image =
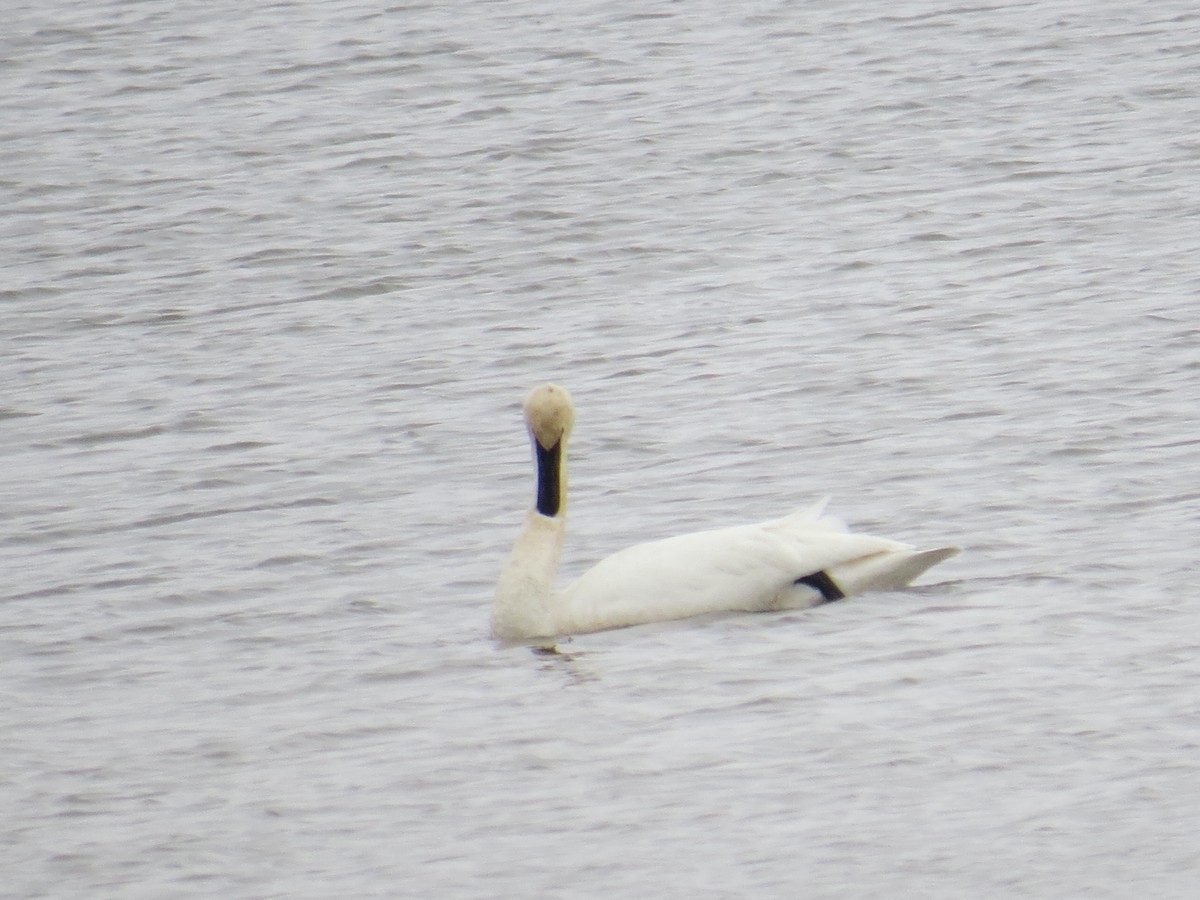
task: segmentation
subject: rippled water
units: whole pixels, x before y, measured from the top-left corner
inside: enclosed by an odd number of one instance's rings
[[[0,343],[0,480],[1,892],[14,897],[637,896],[1191,896],[1199,886],[1200,612],[1195,605],[1200,405],[1200,15],[1186,2],[941,5],[933,3],[461,3],[457,4],[55,2],[11,8],[0,44]],[[871,595],[805,612],[723,617],[578,637],[552,657],[496,647],[486,634],[491,586],[533,490],[516,400],[547,377],[569,385],[579,403],[567,576],[630,541],[779,514],[826,493],[852,525],[921,544],[957,542],[966,549],[910,592]]]

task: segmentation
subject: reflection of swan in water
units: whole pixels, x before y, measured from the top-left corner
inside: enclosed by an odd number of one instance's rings
[[[598,680],[599,676],[587,662],[586,652],[564,650],[560,645],[550,642],[534,642],[530,648],[539,662],[538,668],[544,671],[561,673],[566,676],[570,684],[577,685]]]
[[[567,501],[566,449],[576,414],[567,390],[549,383],[533,390],[525,400],[524,411],[537,465],[537,498],[513,547],[511,558],[500,576],[492,612],[492,632],[499,639],[516,640],[572,634],[733,610],[760,611],[807,607],[867,590],[901,588],[928,568],[958,552],[954,547],[921,550],[884,538],[848,533],[841,523],[822,516],[825,501],[777,520],[684,535],[633,546],[603,559],[562,592],[551,590],[564,543]]]

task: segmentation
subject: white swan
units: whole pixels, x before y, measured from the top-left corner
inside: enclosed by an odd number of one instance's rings
[[[632,546],[603,559],[562,592],[552,592],[566,530],[567,486],[566,451],[576,413],[567,390],[548,383],[534,389],[524,401],[525,421],[532,440],[537,470],[537,496],[498,582],[492,613],[492,635],[503,640],[545,638],[733,610],[760,611],[807,607],[867,590],[901,588],[930,567],[960,551],[954,546],[921,551],[888,539],[849,533],[839,521],[822,517],[825,501],[786,517],[762,523],[694,533]]]

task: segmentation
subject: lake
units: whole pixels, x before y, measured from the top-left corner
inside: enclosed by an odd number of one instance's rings
[[[1200,15],[1191,3],[740,3],[543,2],[186,4],[54,1],[10,9],[0,72],[0,267],[0,614],[2,895],[16,897],[947,897],[1192,897],[1200,887],[1200,610],[1194,594],[1200,499]],[[572,448],[571,526],[561,578],[632,542],[781,515],[823,496],[852,527],[923,545],[964,547],[910,590],[870,594],[804,611],[714,617],[578,636],[548,654],[496,644],[487,633],[492,587],[534,491],[519,399],[547,379],[569,386],[579,410]]]

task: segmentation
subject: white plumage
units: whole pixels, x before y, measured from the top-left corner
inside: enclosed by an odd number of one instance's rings
[[[800,608],[868,590],[902,588],[928,568],[958,552],[956,547],[919,550],[893,540],[848,532],[838,520],[822,516],[826,500],[781,519],[694,533],[632,546],[603,559],[558,594],[552,590],[565,535],[567,490],[566,447],[574,421],[574,409],[566,389],[544,384],[530,392],[523,405],[538,467],[538,501],[528,515],[497,586],[492,617],[493,635],[508,640],[543,638],[735,610],[758,611]]]

